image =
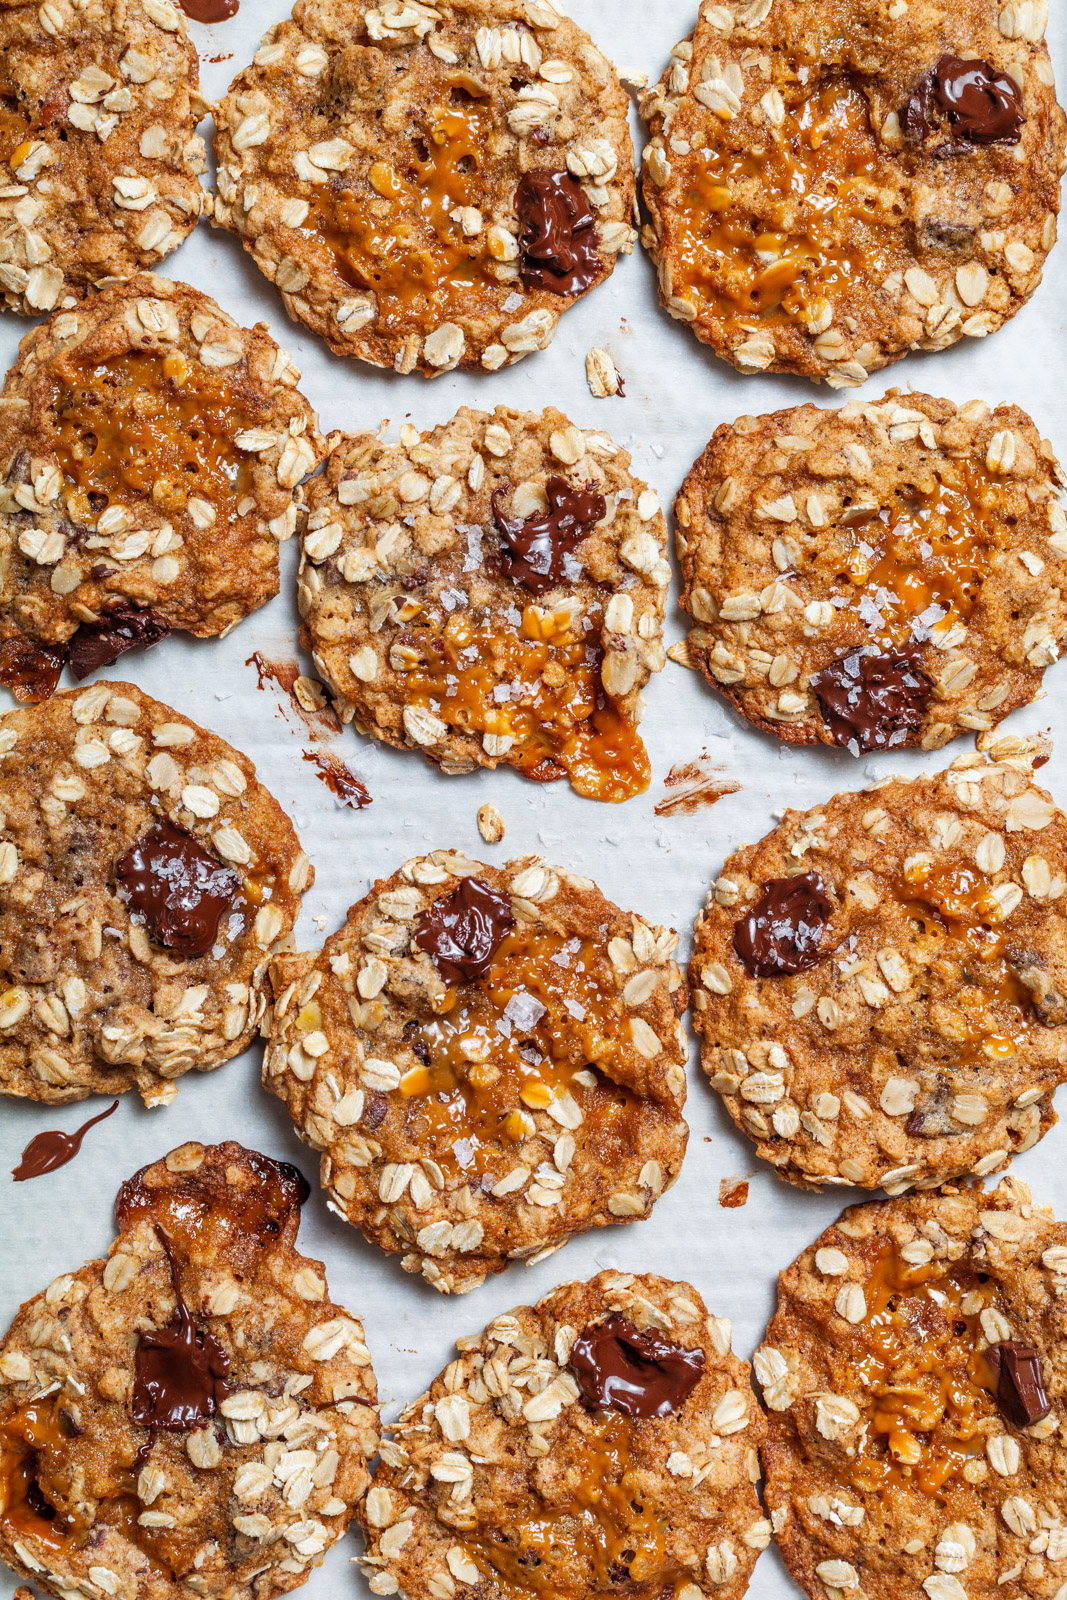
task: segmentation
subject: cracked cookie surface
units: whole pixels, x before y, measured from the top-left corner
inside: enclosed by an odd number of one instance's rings
[[[308,490],[300,575],[301,642],[311,651],[342,718],[396,748],[418,750],[449,774],[505,764],[542,783],[568,777],[576,792],[601,800],[622,800],[648,787],[650,764],[637,730],[644,684],[663,666],[662,617],[670,576],[665,524],[656,494],[630,473],[630,457],[603,432],[578,429],[555,409],[527,414],[502,407],[491,413],[463,409],[449,422],[424,434],[406,427],[395,445],[370,432],[343,437]]]
[[[0,718],[0,976],[0,1093],[56,1104],[136,1087],[148,1105],[173,1099],[176,1079],[189,1070],[208,1071],[249,1046],[268,1002],[266,964],[288,937],[313,874],[286,814],[256,778],[253,762],[220,739],[128,683],[112,681],[73,691]]]
[[[296,1239],[308,1186],[297,1169],[230,1142],[216,1146],[186,1144],[133,1176],[120,1188],[116,1209],[117,1237],[107,1256],[61,1277],[22,1306],[0,1345],[0,1558],[45,1594],[107,1595],[116,1600],[265,1600],[298,1587],[342,1534],[369,1481],[367,1463],[379,1446],[375,1383],[361,1323],[330,1299],[322,1265],[298,1253]]]
[[[924,0],[886,7],[875,0],[811,7],[806,0],[732,0],[702,6],[694,34],[677,47],[662,81],[645,95],[641,111],[652,132],[644,163],[644,196],[652,218],[642,237],[659,270],[661,300],[668,311],[741,372],[792,372],[848,388],[911,349],[941,350],[962,338],[988,335],[1013,316],[1033,293],[1055,236],[1067,123],[1055,98],[1054,77],[1043,36],[1047,10],[1020,0],[966,0],[947,11]]]
[[[645,1217],[680,1170],[688,1132],[682,1113],[685,1097],[684,984],[672,957],[678,937],[612,905],[590,881],[528,857],[494,869],[447,851],[411,860],[351,909],[346,924],[317,954],[281,955],[271,968],[277,994],[263,1071],[264,1085],[286,1103],[300,1136],[321,1152],[321,1180],[336,1210],[442,1292],[467,1292],[513,1259],[541,1259],[578,1231]]]
[[[765,1422],[751,1389],[749,1365],[732,1354],[730,1322],[709,1312],[693,1286],[652,1275],[604,1272],[587,1283],[569,1282],[533,1306],[520,1306],[493,1320],[481,1334],[457,1340],[458,1357],[386,1433],[376,1478],[358,1514],[368,1540],[363,1566],[375,1594],[402,1592],[414,1600],[531,1598],[570,1600],[614,1592],[689,1600],[710,1596],[739,1600],[771,1531],[754,1492]]]
[[[1052,1596],[1061,1588],[1067,1533],[1059,1464],[1067,1362],[1063,1338],[1063,1300],[1067,1287],[1067,1228],[1011,1177],[989,1195],[976,1188],[853,1207],[780,1275],[778,1308],[752,1361],[770,1415],[761,1454],[766,1475],[765,1500],[779,1550],[794,1580],[815,1600],[861,1591],[875,1600],[910,1594],[937,1600]]]
[[[872,404],[856,400],[836,412],[807,405],[722,425],[698,460],[675,503],[684,587],[681,604],[694,622],[688,638],[690,657],[708,681],[754,725],[788,743],[843,745],[855,754],[915,744],[934,750],[966,731],[985,731],[1039,692],[1044,669],[1056,661],[1067,632],[1067,605],[1062,588],[1067,526],[1051,449],[1019,407],[974,401],[964,405],[910,393]]]
[[[314,412],[295,386],[300,374],[261,324],[245,330],[194,287],[140,273],[72,310],[59,312],[25,338],[0,398],[0,678],[21,698],[38,699],[52,692],[67,660],[76,677],[86,675],[138,643],[153,643],[173,628],[204,637],[222,634],[278,592],[278,543],[295,531],[301,480],[317,466],[325,449]]]
[[[0,18],[0,304],[32,316],[72,304],[111,279],[149,268],[178,247],[193,229],[208,199],[197,178],[206,165],[204,143],[194,130],[206,107],[199,94],[198,58],[181,11],[169,0],[92,0],[76,5],[60,0],[41,5],[4,2]]]
[[[289,315],[323,337],[335,352],[399,370],[435,374],[462,366],[495,370],[549,344],[564,310],[611,274],[619,252],[630,253],[636,238],[633,165],[626,96],[610,63],[553,0],[389,0],[372,7],[363,0],[298,0],[291,18],[274,25],[216,110],[219,170],[214,222],[237,233],[261,270],[278,287]]]
[[[851,1184],[897,1192],[969,1174],[987,1176],[1038,1141],[1055,1121],[1050,1098],[1067,1073],[1067,950],[1060,904],[1067,882],[1067,819],[1033,780],[1033,766],[1047,754],[1040,741],[1001,738],[987,755],[962,756],[945,772],[913,780],[892,779],[803,813],[789,811],[772,834],[728,858],[698,921],[689,982],[704,1069],[740,1129],[781,1176],[804,1187]]]

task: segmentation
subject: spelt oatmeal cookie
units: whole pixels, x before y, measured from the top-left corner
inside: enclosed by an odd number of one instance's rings
[[[911,349],[936,350],[993,332],[1017,312],[1037,287],[1045,257],[1055,241],[1067,122],[1055,99],[1053,72],[1043,38],[1047,7],[1025,0],[962,0],[950,9],[922,0],[814,6],[807,0],[719,0],[702,6],[694,34],[677,47],[662,81],[645,96],[641,111],[652,132],[644,163],[644,195],[652,218],[642,237],[659,270],[661,299],[667,310],[741,372],[794,372],[839,387],[853,386]]]
[[[0,718],[0,1093],[55,1104],[137,1088],[148,1105],[168,1102],[177,1092],[175,1080],[189,1070],[209,1071],[248,1047],[268,1003],[265,968],[287,939],[314,873],[285,814],[256,777],[253,763],[219,738],[125,682],[102,682]]]
[[[740,1129],[784,1178],[803,1187],[854,1184],[896,1193],[968,1174],[988,1175],[1037,1142],[1053,1125],[1052,1093],[1067,1076],[1067,943],[1061,900],[1067,885],[1067,819],[1033,780],[1033,767],[1047,756],[1041,742],[1002,738],[985,754],[963,756],[941,774],[884,781],[861,793],[840,794],[807,814],[789,810],[773,833],[729,857],[698,920],[689,980],[704,1069]]]
[[[1063,1493],[1061,1420],[1067,1380],[1063,1300],[1067,1287],[1067,1229],[1016,1180],[1007,1177],[991,1195],[976,1187],[852,1207],[780,1276],[778,1309],[752,1362],[770,1415],[762,1455],[766,1476],[765,1499],[779,1549],[793,1578],[815,1600],[863,1594],[871,1600],[924,1600],[1050,1599],[1062,1589],[1067,1548],[1067,1501]]]
[[[497,1317],[479,1336],[460,1338],[457,1358],[387,1432],[375,1480],[358,1514],[368,1540],[363,1562],[373,1594],[403,1593],[413,1600],[500,1600],[513,1595],[568,1600],[611,1594],[690,1600],[739,1600],[771,1531],[755,1493],[765,1421],[751,1389],[749,1365],[731,1353],[731,1322],[711,1314],[692,1285],[652,1275],[604,1272],[588,1282],[567,1283],[539,1302]]]
[[[367,1462],[379,1446],[375,1382],[360,1322],[330,1300],[322,1265],[298,1253],[296,1240],[307,1184],[297,1169],[230,1142],[215,1146],[185,1144],[123,1183],[116,1205],[117,1237],[105,1261],[91,1261],[24,1304],[0,1345],[0,1558],[45,1594],[105,1596],[118,1600],[265,1600],[299,1587],[341,1536],[369,1482]]]
[[[837,412],[807,405],[722,425],[692,470],[675,504],[684,588],[681,604],[695,622],[688,639],[690,659],[750,723],[788,743],[844,745],[855,753],[914,744],[934,750],[966,730],[984,731],[1035,696],[1067,636],[1067,600],[1061,588],[1067,533],[1052,451],[1020,408],[893,393],[880,404],[853,401]]]
[[[399,749],[417,749],[449,774],[505,764],[540,782],[568,777],[576,792],[599,800],[620,801],[647,788],[650,764],[637,731],[644,683],[665,664],[660,627],[669,579],[666,524],[655,493],[630,474],[630,457],[603,432],[580,430],[554,409],[529,414],[501,407],[491,414],[466,409],[426,435],[406,426],[394,445],[369,432],[341,438],[321,475],[308,484],[300,579],[301,639],[331,690],[341,719]]]
[[[448,851],[409,861],[350,910],[346,924],[318,953],[281,955],[271,967],[276,994],[263,1070],[263,1084],[286,1103],[301,1138],[322,1153],[320,1177],[333,1208],[442,1292],[468,1292],[513,1259],[540,1260],[577,1232],[646,1216],[680,1170],[688,1132],[684,1119],[686,1042],[679,1021],[686,1004],[686,988],[672,956],[678,937],[614,906],[590,881],[528,856],[493,868]]]
[[[43,3],[0,4],[0,304],[32,316],[70,305],[109,281],[148,268],[176,249],[193,229],[208,199],[197,178],[205,168],[205,148],[195,129],[206,108],[199,92],[199,62],[182,13],[171,0],[49,0]]]
[[[292,17],[270,27],[252,65],[238,76],[216,110],[218,185],[213,221],[237,233],[261,270],[279,289],[289,315],[323,337],[334,351],[398,370],[437,374],[460,366],[496,370],[550,343],[562,312],[612,273],[618,253],[631,253],[636,238],[634,166],[626,97],[610,63],[553,0],[380,0],[297,0]]]
[[[261,324],[244,330],[198,289],[141,273],[70,311],[58,312],[26,338],[0,398],[0,680],[24,700],[51,694],[67,660],[75,677],[85,676],[137,644],[151,644],[175,628],[203,637],[222,634],[278,592],[278,542],[294,532],[303,478],[318,465],[325,451],[314,412],[295,386],[300,375]]]

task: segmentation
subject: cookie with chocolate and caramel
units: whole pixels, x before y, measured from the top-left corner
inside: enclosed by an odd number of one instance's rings
[[[1067,1522],[1062,1501],[1048,1489],[1058,1479],[1067,1373],[1063,1327],[1067,1272],[1067,1226],[1032,1201],[1026,1185],[1007,1177],[991,1195],[976,1187],[849,1208],[779,1278],[778,1308],[752,1361],[768,1411],[768,1431],[761,1452],[766,1478],[764,1497],[779,1550],[793,1578],[813,1600],[861,1591],[871,1600],[895,1600],[904,1595],[992,1600],[1005,1594],[1055,1593],[1067,1547]]]
[[[0,397],[0,682],[25,701],[50,695],[66,665],[80,679],[133,648],[153,645],[174,629],[209,638],[226,632],[278,592],[278,544],[294,531],[303,480],[325,453],[314,412],[295,386],[300,375],[261,324],[243,329],[206,295],[185,285],[141,273],[70,311],[58,312],[25,339]]]
[[[496,869],[443,850],[408,862],[349,911],[347,923],[316,953],[279,956],[271,969],[276,994],[263,1070],[264,1085],[285,1102],[301,1137],[322,1153],[321,1181],[337,1211],[443,1293],[469,1291],[514,1259],[539,1260],[579,1231],[645,1217],[680,1170],[688,1132],[684,1119],[686,1040],[680,1024],[687,993],[673,956],[678,936],[610,903],[590,881],[529,856]]]
[[[6,715],[0,723],[0,1092],[55,1104],[137,1088],[148,1105],[172,1100],[184,1072],[210,1070],[248,1047],[267,1005],[266,968],[272,953],[285,945],[313,872],[285,813],[256,777],[253,763],[226,742],[127,683],[106,681]]]
[[[579,429],[555,408],[531,414],[500,407],[493,414],[463,408],[451,421],[425,433],[406,426],[395,445],[370,432],[340,437],[322,473],[308,485],[300,574],[301,640],[333,694],[341,719],[396,748],[420,751],[448,774],[507,764],[540,783],[566,778],[585,797],[618,802],[648,788],[650,763],[637,730],[648,676],[663,667],[662,618],[670,576],[666,526],[656,494],[630,472],[630,457],[603,432]]]
[[[579,1600],[612,1594],[698,1600],[739,1600],[772,1530],[757,1499],[758,1450],[767,1426],[751,1389],[749,1364],[732,1354],[730,1321],[710,1313],[692,1285],[655,1276],[605,1271],[588,1282],[568,1282],[537,1303],[498,1316],[481,1334],[457,1340],[458,1357],[387,1431],[373,1484],[358,1514],[368,1541],[363,1563],[374,1591],[434,1600],[442,1594],[481,1600]]]
[[[322,1264],[299,1253],[296,1241],[307,1184],[297,1168],[229,1142],[215,1146],[187,1143],[134,1175],[118,1190],[115,1241],[106,1256],[61,1277],[22,1306],[0,1344],[0,1559],[48,1596],[106,1595],[118,1600],[266,1600],[299,1587],[343,1533],[369,1481],[368,1462],[379,1446],[375,1380],[360,1321],[330,1299]]]
[[[885,781],[859,793],[839,794],[807,814],[789,810],[773,832],[727,859],[698,920],[689,977],[704,1069],[735,1121],[782,1177],[805,1188],[849,1184],[896,1193],[966,1175],[988,1176],[1037,1142],[1055,1121],[1051,1096],[1067,1075],[1067,941],[1061,900],[1067,888],[1067,818],[1034,782],[1032,769],[1048,758],[1045,741],[982,737],[990,753],[962,757],[941,774]]]
[[[234,232],[281,293],[288,314],[324,338],[334,351],[406,373],[417,370],[433,375],[459,367],[494,371],[550,344],[563,311],[607,278],[636,241],[634,166],[626,97],[612,65],[553,0],[383,0],[297,0],[292,17],[270,27],[255,57],[216,108],[218,189],[212,220]]]
[[[1055,457],[1028,416],[1019,407],[974,401],[962,406],[924,395],[893,392],[879,403],[851,402],[836,412],[807,405],[722,425],[694,467],[675,503],[690,660],[750,723],[788,743],[839,745],[857,754],[915,745],[935,750],[966,731],[985,731],[1034,697],[1067,639],[1067,521]]]
[[[993,0],[963,0],[948,10],[922,2],[888,7],[880,0],[855,0],[846,15],[799,0],[704,4],[692,35],[676,48],[663,78],[642,100],[651,138],[645,152],[643,191],[652,218],[642,237],[658,268],[663,306],[742,373],[789,372],[849,388],[912,349],[940,351],[963,338],[982,338],[1012,318],[1035,290],[1055,238],[1067,124],[1055,96],[1053,72],[1043,35],[1047,13]]]

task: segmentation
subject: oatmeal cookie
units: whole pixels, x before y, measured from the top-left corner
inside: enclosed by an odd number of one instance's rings
[[[174,1080],[189,1070],[208,1071],[248,1047],[268,1003],[265,968],[288,938],[313,871],[285,814],[259,781],[252,762],[220,739],[126,682],[102,682],[0,718],[0,1093],[55,1104],[137,1088],[148,1105],[166,1102],[177,1092]]]
[[[271,967],[276,997],[263,1069],[263,1084],[286,1103],[300,1136],[322,1153],[321,1180],[336,1210],[442,1292],[468,1292],[514,1259],[541,1260],[578,1231],[645,1217],[680,1170],[688,1132],[684,1119],[686,1042],[680,1023],[687,992],[672,956],[678,937],[612,905],[590,881],[528,856],[495,869],[442,850],[409,862],[350,909],[346,924],[317,954],[282,954]]]
[[[205,148],[195,129],[206,108],[199,92],[199,62],[182,13],[171,0],[51,0],[43,4],[2,2],[0,14],[0,305],[32,315],[71,305],[110,280],[153,266],[183,243],[209,201],[197,178],[205,167]]]
[[[752,1362],[770,1415],[762,1455],[766,1475],[765,1500],[780,1551],[792,1576],[813,1600],[862,1594],[870,1600],[1051,1597],[1061,1590],[1067,1553],[1067,1506],[1062,1477],[1061,1407],[1067,1394],[1067,1350],[1063,1337],[1067,1266],[1067,1226],[1032,1201],[1027,1186],[1009,1177],[990,1195],[976,1187],[852,1207],[780,1276],[778,1309]]]
[[[0,677],[22,699],[41,699],[53,691],[66,660],[80,678],[138,644],[151,644],[175,628],[203,637],[222,634],[278,592],[278,542],[294,532],[303,479],[325,454],[314,412],[295,386],[300,375],[261,324],[244,330],[198,289],[142,273],[68,312],[58,312],[26,337],[0,397]]]
[[[236,232],[262,272],[278,287],[289,315],[325,339],[334,351],[406,373],[416,369],[432,375],[459,367],[496,370],[550,344],[562,312],[612,273],[618,253],[630,253],[636,240],[632,145],[628,128],[628,100],[610,63],[553,0],[414,0],[297,0],[292,17],[270,27],[255,58],[216,108],[218,179],[213,221]]]
[[[962,406],[920,394],[891,395],[881,403],[852,402],[836,413],[807,405],[722,425],[692,470],[675,504],[684,588],[681,604],[695,622],[689,636],[690,658],[713,685],[754,725],[788,743],[842,745],[856,753],[914,744],[933,750],[968,730],[984,731],[1034,697],[1067,636],[1067,598],[1062,587],[1067,545],[1067,515],[1058,495],[1056,458],[1023,410],[976,401]]]
[[[924,0],[885,6],[881,0],[856,0],[846,8],[812,5],[809,0],[719,0],[702,6],[694,34],[677,47],[662,81],[643,98],[642,112],[652,131],[644,166],[644,194],[652,219],[642,236],[657,265],[664,307],[741,372],[793,372],[840,387],[852,386],[913,348],[938,351],[964,337],[983,337],[1011,318],[1034,291],[1055,236],[1067,123],[1055,97],[1053,72],[1043,38],[1047,7],[1024,0],[963,0],[947,9]]]
[[[1032,768],[1047,755],[1038,741],[1003,738],[985,755],[962,756],[944,773],[882,782],[861,793],[840,794],[807,814],[789,810],[773,833],[729,857],[697,922],[690,980],[704,1068],[735,1121],[783,1177],[804,1187],[849,1183],[896,1193],[967,1174],[988,1175],[1037,1142],[1055,1121],[1050,1097],[1067,1075],[1067,935],[1061,903],[1067,883],[1067,818],[1034,783]]]
[[[524,413],[501,407],[491,414],[466,409],[426,435],[406,426],[397,445],[369,432],[343,437],[308,490],[300,576],[301,642],[313,655],[343,720],[399,749],[418,749],[449,774],[508,764],[538,782],[568,778],[577,793],[616,802],[648,788],[650,765],[636,726],[643,710],[641,688],[665,663],[660,629],[670,575],[666,527],[656,494],[630,474],[630,457],[604,433],[576,428],[560,412]]]
[[[771,1531],[755,1493],[765,1421],[751,1389],[749,1365],[731,1353],[731,1322],[711,1314],[692,1285],[652,1275],[604,1272],[588,1282],[567,1283],[540,1301],[497,1317],[479,1336],[460,1338],[457,1358],[387,1432],[375,1480],[358,1514],[368,1540],[363,1566],[377,1595],[400,1591],[412,1600],[499,1600],[516,1595],[571,1600],[612,1593],[694,1600],[739,1600]]]
[[[187,1143],[122,1184],[116,1206],[117,1237],[105,1260],[92,1261],[23,1304],[0,1346],[0,1558],[47,1595],[103,1595],[119,1600],[265,1600],[299,1587],[344,1531],[369,1481],[367,1462],[379,1447],[375,1383],[360,1321],[330,1300],[322,1265],[298,1253],[296,1240],[307,1184],[297,1169],[230,1142],[213,1147]]]

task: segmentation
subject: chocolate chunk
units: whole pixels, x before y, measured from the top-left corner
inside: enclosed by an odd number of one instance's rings
[[[667,1417],[680,1408],[701,1378],[707,1361],[703,1350],[682,1348],[652,1329],[639,1331],[621,1315],[614,1314],[604,1322],[586,1329],[572,1345],[569,1363],[576,1378],[583,1403],[591,1410],[614,1410],[636,1418]]]
[[[19,634],[4,641],[0,648],[0,681],[21,703],[39,703],[49,699],[57,687],[67,655],[67,644],[41,645]]]
[[[996,1380],[996,1396],[999,1407],[1006,1420],[1018,1427],[1028,1427],[1048,1415],[1051,1409],[1051,1401],[1047,1393],[1042,1359],[1037,1349],[1020,1341],[1010,1340],[991,1345],[984,1353]]]
[[[853,749],[853,754],[903,745],[921,726],[934,688],[930,679],[918,668],[919,646],[910,645],[882,654],[855,649],[810,679],[834,742]]]
[[[121,899],[143,914],[152,933],[162,945],[187,955],[200,956],[214,945],[222,916],[229,910],[240,884],[237,875],[208,852],[191,833],[164,819],[122,856],[115,868]]]
[[[604,496],[590,489],[574,489],[562,476],[549,477],[545,486],[550,508],[546,513],[536,512],[523,521],[506,517],[503,512],[504,491],[497,489],[492,496],[493,514],[504,536],[505,544],[499,555],[499,566],[504,575],[518,581],[538,596],[568,576],[566,559],[604,517],[607,509]]]
[[[520,221],[521,278],[527,287],[543,289],[566,298],[585,293],[604,272],[594,214],[581,184],[566,171],[541,170],[527,173],[518,184],[515,205]]]
[[[1021,95],[1013,79],[982,59],[964,59],[944,53],[933,69],[926,73],[905,105],[901,120],[907,138],[920,140],[946,122],[953,141],[962,145],[1013,145],[1019,142],[1023,120]]]
[[[819,874],[815,872],[796,877],[770,880],[748,915],[735,925],[733,940],[735,951],[751,975],[757,977],[794,975],[813,967],[829,953],[821,948],[822,935],[833,913],[834,902]]]
[[[501,942],[515,922],[509,899],[475,877],[466,877],[452,894],[437,899],[421,916],[414,937],[414,944],[432,957],[442,977],[450,983],[475,980],[486,973]]]
[[[133,1419],[142,1426],[173,1431],[192,1430],[214,1415],[228,1392],[229,1360],[213,1334],[195,1324],[182,1295],[178,1263],[167,1234],[156,1224],[156,1231],[168,1260],[177,1306],[169,1327],[144,1333],[134,1359],[134,1380],[131,1408]]]
[[[80,680],[102,667],[112,663],[127,651],[138,646],[149,647],[171,632],[170,621],[152,610],[140,610],[126,602],[121,602],[101,613],[99,622],[92,624],[82,624],[71,640],[69,647],[69,662],[72,675]]]

